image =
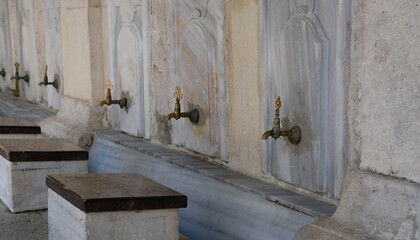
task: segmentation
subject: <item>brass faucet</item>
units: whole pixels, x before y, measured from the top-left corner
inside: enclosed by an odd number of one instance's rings
[[[19,84],[18,80],[23,80],[29,84],[29,78],[27,74],[23,76],[19,76],[19,69],[20,65],[17,61],[14,65],[16,70],[15,72],[15,76],[13,76],[9,79],[15,79],[15,89],[13,89],[9,88],[10,91],[12,91],[12,94],[17,97],[19,97]]]
[[[54,81],[52,82],[48,82],[48,77],[47,73],[48,67],[46,64],[45,69],[44,80],[41,82],[39,82],[39,86],[46,85],[44,86],[51,85],[55,88],[58,89],[59,86],[58,79],[54,79]]]
[[[4,70],[3,68],[0,72],[0,77],[1,75],[4,79],[6,75],[6,73],[5,68]]]
[[[275,139],[275,140],[281,136],[286,136],[292,144],[298,144],[300,140],[301,136],[301,131],[299,127],[297,126],[292,127],[289,131],[281,131],[280,126],[279,110],[281,106],[281,101],[279,96],[278,96],[275,103],[276,111],[272,130],[267,131],[262,135],[262,139],[265,140],[270,136]]]
[[[181,107],[179,101],[182,99],[183,95],[180,89],[180,87],[176,87],[176,90],[173,95],[176,100],[175,106],[174,108],[174,112],[167,115],[166,120],[168,120],[168,121],[173,118],[177,120],[181,118],[189,118],[192,123],[197,123],[199,119],[199,111],[196,109],[191,110],[193,111],[187,112],[181,112]]]
[[[112,104],[119,104],[120,108],[126,107],[127,105],[127,98],[124,97],[119,100],[112,100],[111,92],[111,88],[112,90],[113,86],[110,80],[109,79],[105,86],[107,91],[106,95],[106,99],[100,102],[99,105],[101,106],[106,105],[110,106]]]

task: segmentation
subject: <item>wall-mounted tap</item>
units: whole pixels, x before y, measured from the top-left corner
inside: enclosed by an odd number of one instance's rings
[[[3,68],[0,72],[0,77],[1,75],[4,79],[6,75],[6,73],[5,68],[4,70]]]
[[[291,144],[298,144],[300,140],[301,136],[301,129],[297,126],[292,127],[289,131],[281,131],[280,126],[279,110],[281,106],[281,101],[279,96],[278,96],[275,103],[276,111],[272,130],[267,131],[262,135],[262,139],[266,140],[270,136],[275,139],[275,140],[281,136],[287,136]]]
[[[46,85],[44,86],[51,85],[55,88],[58,89],[59,85],[58,79],[54,79],[54,81],[52,82],[48,82],[48,77],[47,73],[48,67],[46,64],[45,69],[44,80],[41,82],[39,82],[39,86]]]
[[[181,107],[179,101],[182,99],[183,95],[180,89],[180,87],[176,87],[176,90],[173,95],[176,100],[175,106],[174,108],[174,112],[167,115],[166,120],[169,120],[173,118],[177,120],[181,118],[189,118],[192,123],[197,123],[199,120],[199,111],[196,109],[194,109],[189,112],[181,112]]]
[[[15,89],[13,89],[9,88],[10,91],[12,91],[13,95],[17,97],[19,96],[19,81],[17,80],[23,80],[29,84],[29,76],[27,74],[23,76],[19,76],[19,69],[20,65],[17,61],[14,65],[16,70],[15,72],[15,76],[13,76],[9,79],[15,80]]]
[[[106,95],[106,99],[100,102],[99,105],[101,106],[106,105],[110,106],[112,104],[119,104],[120,108],[126,107],[127,105],[127,98],[124,97],[119,100],[112,100],[111,92],[111,88],[112,90],[113,86],[110,80],[109,79],[105,86],[107,91]]]

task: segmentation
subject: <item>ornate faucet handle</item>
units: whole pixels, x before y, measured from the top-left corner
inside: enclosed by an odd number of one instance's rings
[[[106,84],[105,85],[105,86],[107,90],[111,90],[113,87],[113,86],[110,80],[108,80]]]
[[[275,113],[276,117],[279,117],[279,109],[280,109],[282,104],[280,98],[280,96],[277,96],[275,103],[276,112]]]
[[[14,65],[17,72],[19,71],[20,64],[17,62],[16,61]]]
[[[173,95],[177,102],[181,101],[179,100],[182,99],[183,95],[179,86],[178,87],[177,85],[176,90]]]
[[[48,66],[46,64],[45,68],[45,72],[44,75],[47,76],[47,74]]]

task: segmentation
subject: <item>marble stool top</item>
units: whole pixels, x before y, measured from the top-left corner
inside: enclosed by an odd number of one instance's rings
[[[186,196],[160,184],[138,174],[132,173],[97,173],[95,174],[67,174],[49,175],[46,179],[46,183],[48,187],[76,207],[85,212],[125,211],[161,209],[178,208],[184,208],[188,205]]]
[[[64,139],[0,139],[0,155],[6,159],[12,162],[46,161],[63,161],[84,160],[88,160],[89,155],[88,151]]]
[[[15,118],[6,118],[0,117],[0,134],[38,134],[42,133],[40,127],[30,122],[23,119]]]

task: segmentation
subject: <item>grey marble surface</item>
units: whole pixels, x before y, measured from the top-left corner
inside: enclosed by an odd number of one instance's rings
[[[349,39],[350,1],[341,0],[337,1],[315,0],[293,1],[289,0],[281,1],[261,0],[260,5],[261,47],[261,103],[262,129],[267,130],[271,129],[275,109],[274,104],[276,97],[280,96],[282,103],[280,114],[282,130],[287,130],[294,126],[299,126],[302,132],[300,143],[292,146],[287,140],[275,141],[271,139],[262,142],[262,153],[263,169],[265,177],[281,180],[304,188],[313,192],[327,194],[334,198],[339,198],[346,169],[347,128],[346,123],[347,99],[346,74],[349,56],[347,52]]]
[[[180,232],[193,239],[291,239],[298,229],[316,219],[332,215],[335,210],[335,206],[311,199],[278,187],[193,157],[189,155],[113,130],[96,131],[94,143],[90,151],[89,172],[136,172],[188,196],[188,207],[180,210]]]
[[[9,94],[0,93],[0,117],[8,117],[21,118],[29,121],[35,124],[39,125],[44,119],[54,115],[57,113],[55,111],[43,106],[26,101],[20,98],[17,98]]]

